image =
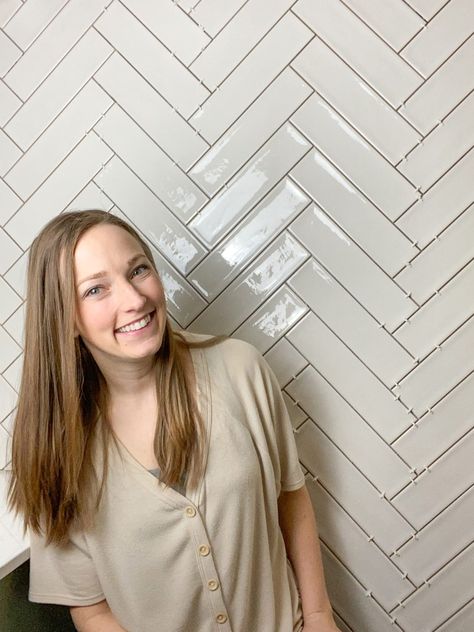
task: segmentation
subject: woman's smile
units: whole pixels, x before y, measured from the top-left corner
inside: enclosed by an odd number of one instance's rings
[[[155,319],[156,312],[155,310],[142,319],[138,321],[134,321],[131,325],[127,325],[126,328],[131,327],[133,328],[128,331],[121,331],[122,327],[114,331],[117,335],[131,337],[135,336],[139,336],[145,332],[149,331],[153,326]]]

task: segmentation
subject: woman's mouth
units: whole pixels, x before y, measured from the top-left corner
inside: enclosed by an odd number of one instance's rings
[[[154,323],[155,318],[156,310],[155,310],[149,314],[142,319],[133,323],[133,324],[126,326],[126,327],[115,330],[116,335],[131,337],[132,336],[138,336],[144,332],[148,331]]]

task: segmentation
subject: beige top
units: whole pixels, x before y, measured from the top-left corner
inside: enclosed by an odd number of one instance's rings
[[[68,605],[91,605],[105,598],[120,624],[129,632],[299,632],[303,627],[301,601],[293,569],[288,559],[278,520],[277,499],[281,490],[296,490],[304,485],[305,479],[299,461],[291,423],[275,374],[257,348],[244,341],[231,338],[213,347],[190,350],[196,375],[199,405],[207,426],[207,465],[198,489],[182,494],[164,484],[134,458],[120,441],[120,452],[112,444],[109,477],[99,509],[97,524],[93,532],[72,533],[66,551],[52,545],[45,547],[42,538],[31,532],[30,580],[29,601]],[[192,339],[206,339],[208,335],[183,332]]]

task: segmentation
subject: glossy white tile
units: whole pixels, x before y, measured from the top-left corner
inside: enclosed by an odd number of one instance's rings
[[[450,510],[441,512],[437,517],[418,533],[417,539],[411,539],[398,551],[397,562],[417,585],[421,585],[425,579],[436,573],[440,566],[448,562],[467,546],[470,542],[468,532],[460,529],[459,525],[470,524],[470,516],[474,515],[474,487],[464,493],[450,505]],[[433,555],[433,551],[438,552]]]
[[[219,87],[193,115],[189,121],[209,143],[214,143],[224,132],[279,74],[291,60],[315,34],[290,12],[279,21]]]
[[[291,345],[284,336],[277,341],[265,355],[266,360],[268,361],[276,376],[281,388],[287,386],[296,376],[296,374],[303,370],[307,366],[307,362],[303,356]]]
[[[474,151],[472,148],[425,194],[402,216],[396,221],[396,225],[405,233],[416,242],[420,248],[424,248],[430,241],[441,233],[446,227],[452,221],[473,202],[471,179],[474,172]]]
[[[219,0],[181,0],[179,4],[197,23],[201,27],[214,38],[226,25],[246,4],[248,0],[226,0],[226,3]]]
[[[95,178],[96,183],[102,187],[107,195],[128,218],[175,267],[183,274],[187,274],[205,255],[206,251],[191,233],[159,199],[131,170],[119,157],[115,156],[108,164],[104,171]]]
[[[54,120],[75,95],[83,88],[97,69],[111,53],[113,49],[95,30],[90,30],[61,61],[50,74],[47,81],[41,84],[33,94],[21,107],[5,127],[8,133],[23,150],[27,149]]]
[[[260,0],[248,0],[234,16],[215,36],[212,41],[190,66],[190,70],[201,79],[209,89],[214,90],[237,65],[284,14],[293,4],[292,0],[274,0],[270,3],[263,4]]]
[[[305,155],[290,173],[292,177],[335,222],[339,224],[352,239],[390,275],[396,273],[414,254],[412,243],[401,231],[395,230],[392,222],[382,213],[330,162],[316,149]]]
[[[20,8],[3,28],[10,38],[24,51],[28,48],[68,2],[68,0],[50,0],[46,3],[38,2],[18,2]]]
[[[287,333],[309,309],[307,305],[293,292],[287,286],[282,286],[251,315],[234,333],[235,337],[248,341],[264,353],[281,337]]]
[[[21,208],[4,226],[5,231],[12,236],[20,246],[26,249],[43,225],[63,210],[65,206],[101,168],[112,155],[111,150],[93,133],[86,136]]]
[[[22,201],[10,187],[8,187],[4,181],[0,178],[0,224],[4,225],[14,214],[19,209],[22,204]]]
[[[39,187],[89,131],[100,118],[101,113],[109,109],[113,102],[103,89],[94,82],[88,82],[84,87],[59,115],[55,121],[25,153],[9,172],[5,175],[5,180],[25,201]]]
[[[191,325],[190,331],[202,332],[211,331],[230,335],[238,327],[240,323],[251,315],[265,299],[277,289],[309,255],[292,236],[285,232],[274,240],[253,263],[222,292]]]
[[[18,61],[22,57],[22,52],[17,45],[7,37],[4,32],[0,31],[0,76],[5,75]]]
[[[0,129],[0,175],[4,176],[21,157],[21,152],[14,142]]]
[[[193,270],[189,277],[190,281],[205,294],[207,300],[213,300],[220,291],[237,276],[241,269],[267,245],[282,229],[288,225],[309,202],[308,198],[290,179],[286,178],[276,185],[235,228],[220,245],[210,252],[206,259]]]
[[[352,239],[320,209],[316,205],[312,205],[292,223],[291,231],[309,251],[336,279],[349,292],[390,332],[416,309],[416,304],[374,263]]]
[[[374,317],[370,315],[332,275],[313,259],[309,259],[287,282],[311,309],[360,359],[367,366],[390,388],[395,383],[398,376],[410,370],[413,365],[412,357],[385,329],[380,327]]]
[[[298,0],[292,9],[326,43],[393,106],[398,107],[422,82],[422,77],[407,63],[397,55],[395,51],[378,36],[340,1],[330,2],[323,0]]]
[[[207,200],[206,196],[202,192],[194,183],[136,123],[115,103],[112,108],[94,125],[94,130],[129,167],[181,221],[185,222],[196,213]]]
[[[395,164],[414,147],[421,138],[419,133],[365,81],[345,63],[319,38],[314,38],[290,65],[303,76],[332,107],[353,125],[366,140],[377,148],[391,163]]]
[[[0,82],[0,125],[4,130],[7,122],[21,106],[21,101],[5,83]]]
[[[186,118],[192,114],[198,105],[204,101],[209,92],[189,70],[131,13],[123,4],[114,2],[100,18],[96,21],[94,26],[119,53],[126,58],[131,65],[168,101],[174,105],[179,113]]]
[[[474,317],[472,317],[465,323],[427,357],[419,366],[415,368],[393,388],[395,395],[399,395],[402,401],[411,409],[415,415],[420,416],[430,409],[442,396],[470,374],[474,367],[474,362],[471,351],[474,340]]]
[[[472,88],[472,84],[465,79],[471,74],[474,67],[474,37],[472,36],[436,71],[430,77],[400,108],[400,113],[417,129],[424,135],[428,134],[468,93]]]
[[[290,119],[293,124],[310,139],[315,146],[320,151],[390,219],[394,219],[416,199],[415,188],[399,173],[348,123],[329,105],[315,93],[298,110]]]
[[[453,446],[416,479],[416,484],[411,484],[392,500],[393,505],[406,516],[417,529],[423,527],[448,504],[469,488],[474,482],[471,468],[468,473],[468,465],[472,460],[472,455],[474,448],[474,432],[470,431],[463,440],[458,442]]]
[[[422,358],[429,353],[474,313],[474,260],[456,274],[439,292],[434,295],[394,333],[396,339],[417,358]]]
[[[287,335],[288,339],[313,366],[318,372],[354,410],[361,416],[366,424],[386,441],[391,442],[401,434],[410,425],[412,417],[403,404],[394,398],[393,394],[357,356],[331,330],[324,322],[310,311]],[[288,391],[292,396],[292,389],[288,387]],[[365,397],[370,391],[370,398]]]
[[[369,26],[384,40],[394,49],[398,50],[404,46],[424,25],[424,20],[407,4],[398,0],[386,0],[380,3],[375,3],[370,0],[346,0],[346,5],[363,21]]]
[[[285,389],[300,405],[332,442],[345,454],[351,454],[351,460],[361,472],[379,488],[384,490],[389,497],[410,480],[408,467],[390,447],[350,405],[320,373],[312,367],[308,367]]]
[[[433,18],[407,45],[401,52],[401,56],[416,68],[424,77],[428,77],[455,50],[472,34],[474,19],[474,7],[471,0],[449,0]]]
[[[458,612],[472,598],[468,588],[474,564],[474,545],[471,545],[461,552],[456,559],[445,566],[413,595],[407,599],[403,607],[398,606],[392,613],[401,626],[426,632],[433,628],[440,629],[439,625]],[[453,595],[449,600],[444,601],[446,595]],[[444,631],[453,630],[450,624]]]
[[[392,444],[393,449],[407,462],[421,473],[426,465],[433,462],[438,458],[463,436],[468,432],[472,425],[472,395],[474,387],[474,374],[471,374],[445,396],[428,412],[417,421],[416,426],[411,428]]]
[[[474,241],[472,237],[474,233],[474,204],[467,208],[446,230],[403,269],[394,279],[407,291],[418,304],[422,304],[474,257]]]
[[[317,423],[307,420],[295,435],[298,451],[303,462],[311,464],[311,473],[317,477],[332,496],[366,533],[370,532],[374,542],[388,554],[409,537],[412,532],[410,525],[379,493],[377,489],[320,428]],[[310,367],[300,375],[303,379],[305,372],[311,373],[315,370]],[[335,471],[338,475],[334,476]]]
[[[100,69],[95,73],[94,78],[111,96],[114,100],[157,144],[161,149],[185,171],[208,149],[208,145],[166,100],[118,53],[114,53]]]
[[[166,0],[156,0],[152,3],[145,0],[121,0],[124,5],[144,24],[149,28],[159,41],[163,43],[184,65],[189,65],[194,59],[209,43],[211,39],[193,20],[189,20],[187,16],[177,7],[175,2],[170,2]]]
[[[73,0],[66,5],[39,35],[14,66],[3,79],[21,99],[25,100],[29,98],[36,89],[67,53],[93,24],[113,0],[91,0],[86,3]]]
[[[372,595],[383,608],[389,611],[402,599],[412,592],[412,584],[408,578],[402,574],[375,542],[369,539],[364,531],[332,497],[321,485],[315,485],[311,498],[315,500],[315,505],[318,509],[318,532],[322,540],[334,551],[344,551],[344,564],[350,570],[357,571],[357,576],[362,585],[372,585]]]
[[[253,159],[240,170],[228,184],[226,188],[213,197],[210,202],[206,205],[188,225],[209,247],[214,247],[221,237],[241,219],[294,165],[312,146],[291,124],[285,124],[272,136],[257,153]]]
[[[474,118],[474,91],[459,104],[439,126],[432,131],[424,141],[417,146],[399,166],[399,171],[424,192],[435,182],[459,159],[471,148],[474,142],[474,127],[471,123]]]
[[[304,81],[290,68],[286,69],[268,86],[255,103],[251,105],[189,171],[190,177],[210,196],[214,195],[236,172],[267,140],[292,114],[305,100],[312,91],[308,84]]]

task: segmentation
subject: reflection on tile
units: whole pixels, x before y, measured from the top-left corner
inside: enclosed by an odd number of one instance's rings
[[[122,109],[115,104],[96,125],[94,129],[114,151],[159,198],[178,217],[184,222],[188,219],[207,201],[206,197],[193,182],[173,162]]]
[[[291,124],[286,124],[273,136],[263,146],[249,164],[242,168],[230,182],[227,188],[215,196],[197,215],[188,225],[209,247],[214,247],[218,240],[247,213],[258,200],[265,195],[310,148],[310,144]]]
[[[108,164],[106,169],[97,178],[106,193],[128,217],[138,229],[142,231],[157,248],[184,275],[205,256],[205,250],[191,233],[137,177],[118,157],[114,157]]]
[[[189,174],[194,180],[209,196],[217,192],[270,136],[279,128],[307,97],[311,92],[311,88],[288,66],[260,96],[258,100],[245,111],[229,129],[192,168]]]
[[[243,339],[253,344],[263,353],[291,328],[309,309],[301,299],[285,286],[282,286],[246,321],[233,334],[236,338]]]
[[[190,275],[189,280],[202,291],[205,290],[206,300],[212,300],[231,281],[237,276],[241,268],[253,257],[257,255],[260,250],[308,204],[309,200],[299,188],[289,179],[285,178],[254,208],[219,247],[212,251],[209,255]]]
[[[275,239],[267,249],[257,258],[255,262],[227,287],[191,325],[190,331],[203,332],[209,331],[230,335],[244,319],[248,317],[265,299],[285,281],[288,277],[308,256],[306,251],[288,233],[284,233]]]

